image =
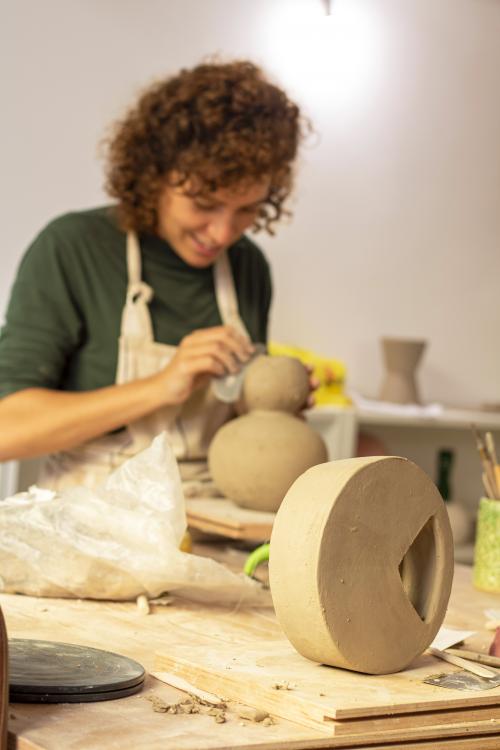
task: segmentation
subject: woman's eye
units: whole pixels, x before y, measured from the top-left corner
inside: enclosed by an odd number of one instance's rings
[[[215,205],[213,204],[209,204],[203,203],[196,201],[195,203],[195,207],[200,210],[203,211],[211,211],[215,209]]]

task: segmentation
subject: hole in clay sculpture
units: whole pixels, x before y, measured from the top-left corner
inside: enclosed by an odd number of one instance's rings
[[[431,594],[436,573],[436,551],[435,528],[435,518],[433,515],[424,525],[403,557],[399,566],[399,570],[404,590],[409,600],[421,619],[426,622],[430,614],[430,604],[432,600]]]

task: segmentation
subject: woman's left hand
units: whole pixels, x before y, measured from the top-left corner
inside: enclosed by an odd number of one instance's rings
[[[309,376],[309,393],[305,405],[303,406],[303,410],[311,408],[315,405],[315,400],[314,393],[320,385],[320,382],[317,377],[314,376],[313,371],[313,366],[305,364],[305,367],[308,372]]]

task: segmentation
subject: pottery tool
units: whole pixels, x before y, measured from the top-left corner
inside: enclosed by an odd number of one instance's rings
[[[475,426],[471,425],[483,469],[482,480],[488,497],[492,499],[500,499],[500,468],[496,463],[496,453],[492,436],[489,432],[490,437],[486,439],[486,444],[483,440]],[[488,443],[492,449],[491,452],[488,447]]]
[[[493,670],[472,662],[460,656],[453,654],[448,651],[443,651],[431,646],[427,649],[432,655],[447,662],[466,670],[480,677],[483,677],[489,679],[494,678],[500,675]]]
[[[253,550],[248,557],[244,566],[244,573],[250,577],[254,577],[254,573],[258,566],[265,562],[269,561],[270,543],[265,543]]]
[[[481,479],[482,477],[483,486],[485,489],[487,498],[495,499],[495,491],[490,479],[486,472],[482,472]]]
[[[491,432],[486,432],[485,437],[486,447],[488,451],[490,458],[495,466],[499,465],[498,464],[498,460],[493,436]]]
[[[233,403],[237,401],[241,393],[244,378],[246,370],[250,363],[258,356],[266,352],[266,344],[256,343],[254,352],[246,362],[241,364],[239,372],[234,374],[231,373],[218,377],[212,379],[212,391],[219,400],[225,403]]]
[[[500,673],[493,678],[487,679],[476,675],[468,671],[458,671],[429,677],[422,681],[427,684],[452,690],[473,691],[481,691],[492,690],[500,685]]]
[[[99,649],[63,643],[39,640],[19,639],[9,639],[9,689],[11,702],[30,703],[80,703],[114,699],[128,696],[139,692],[142,688],[145,677],[145,670],[139,663],[126,657]]]
[[[500,658],[479,652],[458,648],[447,648],[447,653],[467,659],[470,661],[474,661],[487,666],[491,666],[500,669]]]
[[[446,507],[434,483],[419,467],[402,457],[369,457],[335,461],[314,466],[299,477],[287,493],[277,514],[271,538],[270,561],[270,585],[277,618],[288,639],[303,656],[320,663],[372,674],[390,673],[404,669],[431,644],[443,621],[450,593],[453,573],[453,543]]]
[[[494,477],[496,484],[496,488],[500,495],[500,467],[497,456],[495,443],[493,436],[491,432],[487,432],[485,436],[485,440],[487,449],[491,460],[493,464]]]

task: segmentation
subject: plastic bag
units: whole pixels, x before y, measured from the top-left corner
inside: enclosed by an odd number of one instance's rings
[[[236,574],[214,560],[182,552],[178,549],[186,527],[184,501],[178,467],[165,433],[157,437],[147,449],[123,464],[98,488],[74,487],[58,494],[36,487],[0,502],[0,590],[37,596],[70,597],[115,600],[129,600],[143,594],[151,598],[167,591],[201,601],[220,604],[241,603],[253,606],[267,606],[271,604],[270,594],[256,582],[241,574]]]

